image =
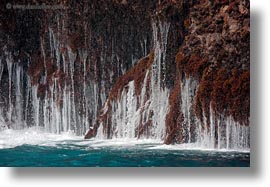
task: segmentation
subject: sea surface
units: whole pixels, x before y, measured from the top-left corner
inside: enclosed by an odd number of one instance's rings
[[[0,166],[13,167],[101,167],[250,167],[250,154],[248,150],[215,150],[198,148],[192,144],[188,145],[164,145],[160,142],[153,140],[120,139],[108,140],[85,140],[81,137],[75,136],[69,133],[58,135],[42,132],[36,129],[20,130],[21,131],[10,130],[0,131]]]

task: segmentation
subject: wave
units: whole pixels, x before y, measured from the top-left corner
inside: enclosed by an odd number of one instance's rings
[[[27,129],[19,130],[7,129],[0,131],[0,149],[12,148],[23,145],[27,144],[32,145],[42,145],[44,146],[49,145],[53,145],[57,142],[67,140],[81,140],[84,138],[82,137],[77,136],[72,132],[67,132],[59,134],[54,134],[46,132],[43,128],[39,127],[32,127]]]
[[[250,152],[249,149],[238,150],[216,149],[211,149],[203,147],[195,143],[184,144],[168,145],[162,143],[164,142],[153,139],[146,139],[126,138],[116,139],[118,138],[110,139],[99,139],[95,138],[88,140],[84,140],[83,136],[77,136],[72,132],[67,132],[59,134],[55,134],[46,132],[43,128],[39,127],[33,127],[21,130],[17,130],[7,129],[0,131],[0,149],[14,148],[15,147],[25,145],[53,146],[61,146],[66,145],[70,148],[88,148],[99,149],[104,147],[119,148],[123,148],[134,147],[138,146],[142,149],[155,149],[178,150],[194,150],[205,151],[236,152]]]
[[[148,149],[158,149],[175,150],[190,150],[207,151],[224,152],[240,152],[249,153],[250,151],[250,149],[224,149],[226,148],[220,149],[216,149],[205,147],[202,146],[196,143],[184,143],[186,144],[182,144],[168,145],[164,144],[156,146],[154,146]]]

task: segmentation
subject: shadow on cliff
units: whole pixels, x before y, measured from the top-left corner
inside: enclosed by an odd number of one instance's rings
[[[262,38],[262,21],[260,12],[255,10],[251,12],[251,92],[251,126],[252,124],[251,133],[251,168],[14,168],[10,169],[10,174],[13,179],[26,179],[33,180],[46,179],[50,180],[53,179],[57,180],[58,179],[71,180],[76,178],[81,179],[89,179],[100,180],[98,179],[114,180],[119,177],[126,180],[138,177],[142,179],[153,179],[161,177],[165,178],[194,179],[194,178],[199,179],[208,178],[205,180],[215,180],[227,178],[233,179],[248,178],[258,178],[262,172],[262,159],[263,149],[262,144],[263,138],[261,137],[262,127],[262,81],[262,60],[261,56]]]

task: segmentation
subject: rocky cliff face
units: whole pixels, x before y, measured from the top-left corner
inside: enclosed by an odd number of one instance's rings
[[[240,146],[249,146],[249,131],[250,101],[249,91],[250,87],[250,77],[249,62],[250,58],[249,41],[250,37],[249,28],[249,1],[201,1],[190,8],[190,13],[185,19],[184,23],[185,33],[185,38],[176,56],[176,75],[175,84],[170,96],[170,111],[167,116],[166,126],[167,128],[167,136],[166,143],[177,142],[190,142],[196,140],[209,146],[221,148],[230,148],[237,146],[234,141],[244,134],[244,139],[239,142]],[[181,116],[178,120],[172,116]],[[179,131],[184,133],[178,133]]]
[[[46,126],[50,131],[58,133],[69,129],[74,131],[78,134],[82,134],[95,122],[99,109],[103,106],[109,91],[116,79],[133,66],[138,59],[146,55],[150,47],[151,33],[147,32],[151,26],[140,21],[150,22],[149,11],[156,3],[144,4],[134,1],[128,4],[116,1],[83,1],[79,3],[75,1],[57,1],[52,4],[48,1],[38,2],[41,6],[43,2],[47,6],[60,6],[56,9],[48,8],[39,10],[23,9],[16,5],[35,5],[36,1],[1,2],[1,21],[1,68],[3,72],[1,86],[1,91],[3,107],[2,121],[12,123],[23,121],[24,125],[15,125],[20,127],[33,126]],[[24,108],[17,112],[16,108]]]
[[[216,148],[249,148],[249,87],[250,83],[249,60],[249,1],[217,1],[213,0],[195,1],[175,0],[153,1],[85,1],[79,2],[58,0],[55,4],[61,5],[60,9],[24,10],[6,7],[7,2],[1,2],[0,42],[1,46],[0,52],[0,107],[2,111],[0,115],[1,124],[9,124],[14,128],[23,128],[36,125],[56,133],[71,130],[80,135],[88,131],[85,138],[148,138],[161,140],[165,143],[195,143],[201,146]],[[45,1],[46,5],[54,5]],[[25,1],[31,3],[35,1]],[[11,5],[23,3],[19,2]]]

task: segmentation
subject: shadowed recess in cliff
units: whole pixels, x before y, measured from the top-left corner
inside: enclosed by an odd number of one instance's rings
[[[2,12],[0,17],[11,14],[10,21],[6,18],[2,19],[1,30],[6,35],[1,35],[1,77],[1,123],[15,129],[20,129],[33,126],[44,127],[48,132],[59,133],[73,130],[77,135],[82,135],[94,124],[99,110],[104,103],[111,87],[119,76],[135,64],[138,59],[148,54],[151,34],[150,29],[150,13],[154,8],[152,3],[141,4],[137,1],[130,2],[126,5],[115,1],[84,1],[76,4],[72,1],[63,3],[59,2],[65,9],[54,10],[46,9],[38,11],[32,10],[17,11],[13,9]],[[27,22],[38,22],[35,27],[29,28]],[[28,45],[28,40],[35,40],[35,45]],[[52,5],[45,0],[45,4]],[[6,1],[0,4],[5,6]],[[20,17],[25,17],[23,22]],[[27,23],[22,26],[21,22]]]

